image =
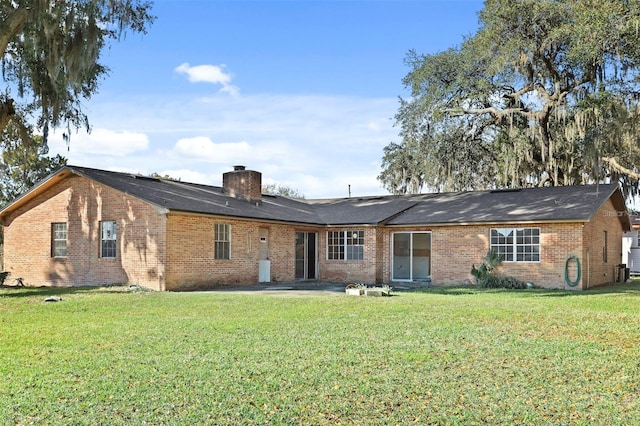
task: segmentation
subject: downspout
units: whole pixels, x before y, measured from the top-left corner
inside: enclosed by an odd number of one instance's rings
[[[587,278],[586,287],[582,288],[584,289],[589,289],[590,287],[590,276],[591,272],[590,261],[590,246],[586,246],[586,280]],[[583,221],[582,228],[582,238],[584,244],[585,236],[585,224]],[[591,244],[592,241],[588,242]]]
[[[591,288],[590,287],[590,248],[587,248],[587,260],[586,258],[587,264],[587,285],[585,289]]]

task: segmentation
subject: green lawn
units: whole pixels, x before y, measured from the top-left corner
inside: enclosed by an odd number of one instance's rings
[[[520,424],[640,424],[640,283],[614,289],[582,292],[544,291],[483,291],[466,288],[434,289],[418,292],[395,292],[391,298],[352,297],[340,294],[291,297],[286,295],[251,295],[220,293],[136,293],[120,288],[63,290],[41,289],[0,289],[0,424],[293,424]],[[64,300],[52,304],[43,300],[54,293]]]

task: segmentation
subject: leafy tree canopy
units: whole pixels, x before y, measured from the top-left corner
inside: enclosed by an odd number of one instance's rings
[[[262,193],[275,195],[279,195],[291,198],[304,199],[305,195],[301,193],[297,189],[289,187],[289,186],[272,183],[270,184],[266,184],[262,185]]]
[[[81,101],[88,98],[97,91],[99,79],[107,74],[108,68],[100,63],[100,55],[109,40],[117,40],[128,31],[144,33],[153,19],[150,13],[151,3],[145,0],[6,0],[0,3],[0,56],[2,60],[2,78],[6,85],[0,96],[0,133],[17,114],[34,115],[35,124],[43,133],[45,141],[50,127],[67,126],[66,137],[71,128],[89,127],[87,116],[83,113]]]
[[[405,60],[410,70],[403,82],[412,95],[402,100],[396,118],[402,141],[385,147],[380,181],[393,193],[419,192],[423,187],[439,191],[480,189],[484,188],[568,185],[606,181],[621,182],[627,196],[639,195],[640,161],[639,133],[640,57],[640,0],[486,0],[479,17],[480,29],[460,45],[438,53],[425,55],[410,51]]]
[[[0,207],[10,202],[33,187],[38,182],[67,163],[67,159],[59,155],[48,157],[48,147],[41,136],[33,135],[30,127],[16,124],[15,119],[6,127],[0,142]],[[25,139],[29,143],[23,143]]]
[[[22,123],[17,123],[18,119],[14,119],[5,128],[0,141],[0,208],[28,190],[51,173],[66,164],[67,159],[59,155],[52,157],[48,156],[48,147],[41,136],[34,136],[31,127]],[[3,240],[4,227],[0,225],[0,270],[2,270]]]

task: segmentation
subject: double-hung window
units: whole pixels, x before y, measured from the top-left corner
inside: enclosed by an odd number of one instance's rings
[[[506,262],[536,262],[540,261],[540,228],[496,228],[491,229],[490,240],[490,249],[498,255]]]
[[[327,256],[328,260],[364,260],[364,230],[346,230],[344,231],[329,231],[327,234]]]
[[[230,259],[230,247],[231,225],[222,223],[216,223],[214,233],[214,258],[221,260],[226,260]]]
[[[61,222],[59,223],[51,223],[51,257],[67,257],[67,222]]]
[[[101,221],[100,224],[101,244],[100,245],[100,258],[115,258],[116,256],[117,239],[116,226],[116,221]]]

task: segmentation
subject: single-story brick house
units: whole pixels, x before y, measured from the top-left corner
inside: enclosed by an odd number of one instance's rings
[[[214,286],[316,280],[333,282],[394,283],[410,281],[444,285],[460,284],[472,280],[471,267],[479,264],[490,248],[504,256],[503,273],[540,286],[583,289],[615,281],[616,269],[621,260],[621,234],[630,228],[623,197],[618,185],[600,185],[450,193],[305,200],[261,194],[261,173],[238,166],[223,175],[223,187],[211,186],[66,165],[0,211],[5,241],[5,270],[31,285],[56,286],[134,284],[161,291],[172,291],[209,288]],[[576,257],[582,269],[577,281]],[[570,279],[565,278],[565,269],[571,264]]]

